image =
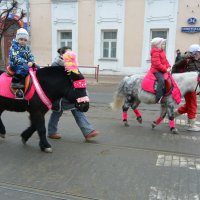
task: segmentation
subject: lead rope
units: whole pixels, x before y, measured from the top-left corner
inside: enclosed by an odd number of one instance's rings
[[[198,93],[196,92],[199,85],[199,83],[197,83],[195,90],[196,94],[199,95],[200,93],[199,91]]]
[[[199,85],[200,73],[197,66],[196,65],[195,61],[193,61],[195,67],[198,73],[197,84],[195,90],[196,94],[199,95],[200,93],[199,91],[197,94],[197,89]]]

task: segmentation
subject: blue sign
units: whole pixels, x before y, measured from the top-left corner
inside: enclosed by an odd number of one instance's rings
[[[197,22],[197,19],[193,17],[192,17],[187,20],[188,24],[193,25]]]
[[[189,33],[193,33],[200,32],[200,27],[181,27],[181,31],[184,32]]]

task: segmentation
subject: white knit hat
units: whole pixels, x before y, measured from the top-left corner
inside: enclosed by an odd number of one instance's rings
[[[196,44],[194,44],[189,47],[189,52],[193,54],[194,55],[197,53],[195,52],[200,52],[200,45]]]
[[[166,41],[166,39],[158,37],[156,37],[151,40],[151,45],[159,48],[161,47],[162,43]]]
[[[17,30],[16,36],[16,40],[19,40],[21,38],[28,40],[29,40],[29,35],[27,31],[23,28],[21,28]]]

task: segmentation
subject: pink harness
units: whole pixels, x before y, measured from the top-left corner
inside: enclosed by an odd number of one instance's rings
[[[85,79],[81,79],[83,80],[78,80],[73,82],[74,88],[86,88],[87,84]],[[80,103],[85,102],[83,103],[87,102],[91,101],[90,100],[88,96],[83,96],[85,97],[81,97],[77,99],[76,99],[78,103]]]
[[[52,105],[52,104],[51,102],[42,89],[39,83],[37,77],[36,79],[35,71],[34,73],[32,68],[30,68],[29,71],[29,73],[33,81],[33,85],[35,86],[35,89],[38,95],[42,102],[46,105],[48,109],[51,109]]]

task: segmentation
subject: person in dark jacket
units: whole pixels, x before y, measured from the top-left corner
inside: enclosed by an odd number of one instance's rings
[[[181,60],[174,65],[172,69],[172,73],[180,73],[196,71],[200,71],[200,47],[198,44],[194,44],[189,47],[189,51],[185,53]],[[196,126],[195,121],[196,121],[197,109],[197,96],[196,91],[192,91],[194,92],[189,92],[184,96],[185,100],[185,104],[177,109],[175,112],[175,117],[176,117],[182,114],[187,113],[188,120],[188,124],[189,126],[187,130],[192,131],[200,131],[200,127]]]
[[[67,102],[64,98],[60,101],[55,103],[52,108],[53,110],[48,123],[48,137],[52,139],[59,139],[61,138],[61,134],[57,133],[58,125],[59,120],[62,115],[64,110],[68,110],[69,108],[69,102]],[[76,109],[72,109],[71,112],[73,115],[76,122],[84,136],[86,140],[89,140],[97,136],[98,134],[98,132],[94,129],[92,125],[88,120],[84,114]],[[64,66],[64,62],[62,56],[64,54],[68,51],[71,51],[71,48],[66,46],[61,48],[57,51],[59,55],[54,60],[51,66],[54,67]]]
[[[177,54],[175,59],[175,63],[179,62],[182,58],[181,53],[179,49],[177,49],[176,51],[176,55]]]

